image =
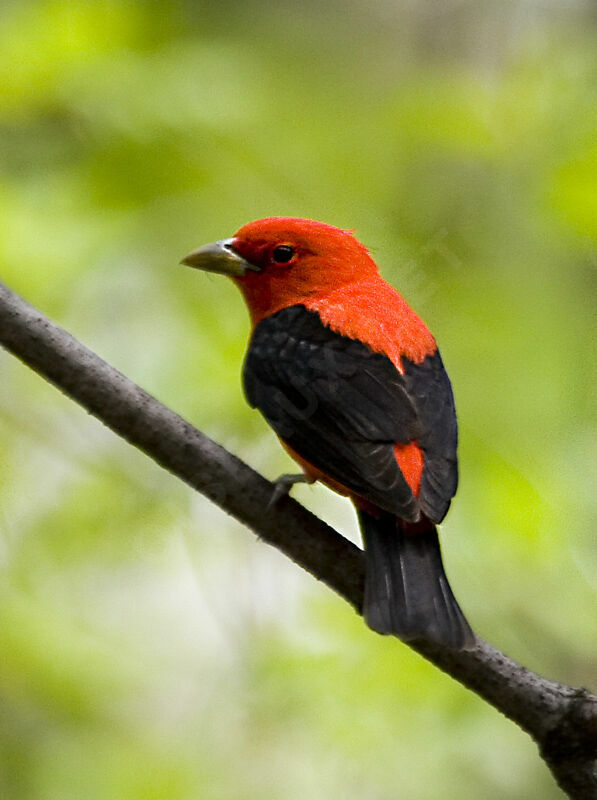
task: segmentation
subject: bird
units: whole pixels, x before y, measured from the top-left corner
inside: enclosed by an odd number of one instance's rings
[[[241,375],[247,402],[260,411],[288,453],[302,467],[300,475],[282,476],[279,485],[289,487],[298,480],[318,481],[352,500],[357,513],[365,551],[365,583],[362,615],[371,630],[407,641],[421,640],[457,650],[473,649],[476,638],[453,593],[443,566],[437,528],[446,515],[458,483],[456,413],[451,385],[433,334],[396,289],[383,279],[368,249],[348,230],[318,221],[291,217],[271,217],[244,224],[232,237],[199,247],[181,260],[184,265],[229,276],[240,289],[250,314],[251,332]]]

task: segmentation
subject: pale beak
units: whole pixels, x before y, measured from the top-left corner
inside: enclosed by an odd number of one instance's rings
[[[235,277],[239,277],[245,275],[247,271],[259,271],[258,267],[248,262],[233,249],[233,239],[226,239],[205,245],[194,251],[181,260],[181,264],[207,271],[219,273]]]

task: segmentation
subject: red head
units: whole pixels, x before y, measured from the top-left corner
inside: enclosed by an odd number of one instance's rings
[[[185,263],[230,274],[241,289],[249,307],[254,324],[267,315],[288,305],[295,304],[314,296],[320,297],[343,286],[359,281],[375,279],[378,275],[378,270],[367,249],[348,231],[323,223],[300,218],[272,217],[249,223],[240,228],[232,238],[215,244],[220,250],[202,248],[185,259]],[[240,257],[240,268],[238,260],[233,261],[235,255]]]
[[[232,238],[232,247],[248,261],[261,269],[263,277],[275,277],[282,272],[289,281],[293,279],[291,271],[299,278],[309,276],[309,284],[317,284],[322,288],[330,283],[337,285],[365,277],[367,273],[377,274],[377,268],[365,247],[348,231],[320,222],[300,218],[272,217],[249,223],[240,228]],[[288,249],[279,252],[279,247]]]
[[[376,351],[386,353],[400,370],[401,354],[419,362],[429,353],[435,351],[435,341],[423,323],[409,307],[400,295],[380,277],[377,267],[366,248],[349,232],[324,223],[299,218],[273,217],[252,222],[240,228],[233,237],[203,247],[187,256],[182,263],[231,276],[243,292],[254,326],[266,317],[286,307],[299,304],[317,312],[325,324],[349,337],[366,342]]]

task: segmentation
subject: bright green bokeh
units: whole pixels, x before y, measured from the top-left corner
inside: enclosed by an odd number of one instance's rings
[[[551,11],[536,4],[292,3],[13,2],[0,10],[0,278],[155,395],[271,478],[291,466],[263,422],[243,401],[238,377],[249,324],[240,297],[228,282],[176,266],[198,244],[227,236],[248,220],[274,214],[307,216],[355,229],[391,280],[434,329],[453,381],[461,424],[461,487],[442,533],[450,579],[476,631],[531,668],[565,682],[597,689],[596,313],[597,297],[597,25],[593,9],[579,1]],[[7,354],[0,353],[0,796],[18,800],[360,799],[364,800],[466,798],[549,800],[561,797],[529,740],[509,722],[398,643],[370,634],[345,604],[110,433]],[[322,488],[300,487],[296,496],[351,537],[357,536],[351,506]]]

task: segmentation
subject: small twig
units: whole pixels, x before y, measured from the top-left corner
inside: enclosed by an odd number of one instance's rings
[[[268,508],[275,486],[166,407],[0,283],[0,341],[4,347],[102,421],[108,427],[253,530],[261,538],[276,547],[360,611],[363,597],[363,557],[359,549],[288,496],[283,498],[272,508]],[[597,697],[587,691],[548,680],[530,671],[480,639],[473,651],[457,652],[439,648],[427,643],[412,643],[415,650],[510,718],[535,740],[543,758],[563,790],[574,800],[597,800]]]

